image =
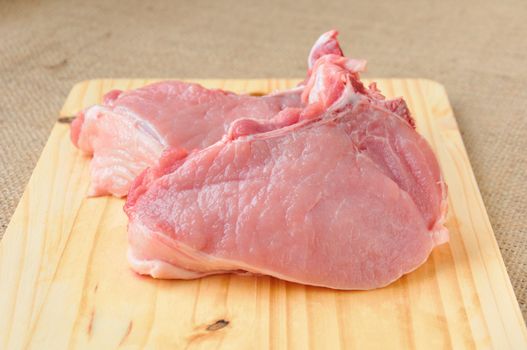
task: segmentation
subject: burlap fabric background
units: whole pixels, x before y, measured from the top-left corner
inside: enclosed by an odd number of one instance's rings
[[[511,279],[525,316],[527,316],[527,148],[527,4],[526,0],[508,1],[407,1],[352,1],[339,3],[326,0],[318,2],[238,1],[126,1],[45,1],[37,2],[0,0],[0,237],[4,231],[68,92],[75,82],[85,79],[107,77],[149,78],[178,77],[214,78],[303,77],[308,49],[320,33],[334,27],[341,31],[341,41],[346,52],[369,60],[369,77],[425,77],[444,83],[448,92]]]

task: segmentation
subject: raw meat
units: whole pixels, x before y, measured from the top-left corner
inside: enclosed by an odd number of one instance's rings
[[[436,158],[427,143],[414,129],[412,120],[403,100],[386,101],[374,85],[367,89],[360,81],[357,73],[365,67],[335,54],[317,59],[302,96],[306,108],[291,108],[278,114],[271,122],[244,118],[234,122],[222,140],[202,150],[189,154],[179,149],[172,149],[164,153],[159,163],[138,176],[131,189],[125,207],[129,220],[129,260],[134,271],[158,278],[194,278],[223,272],[265,274],[298,283],[340,289],[370,289],[384,286],[422,265],[434,247],[448,241],[448,232],[443,225],[446,213],[446,190]]]
[[[333,110],[347,103],[352,93],[355,93],[354,97],[366,98],[373,104],[383,107],[394,113],[411,125],[411,127],[416,127],[405,102],[402,98],[397,98],[387,101],[377,88],[376,83],[371,83],[367,89],[360,80],[359,73],[364,71],[366,66],[366,61],[349,58],[331,54],[328,54],[318,60],[315,65],[311,68],[311,73],[306,82],[306,86],[303,91],[302,98],[304,103],[317,106],[321,108],[327,108],[332,105]],[[351,90],[344,93],[345,89]]]
[[[185,148],[190,150],[203,148],[219,140],[226,131],[230,122],[239,118],[249,116],[261,119],[271,118],[286,107],[299,106],[301,88],[282,93],[260,97],[240,95],[219,90],[209,90],[199,85],[175,81],[165,81],[127,92],[113,91],[105,96],[104,105],[93,106],[81,112],[72,125],[71,135],[74,144],[87,153],[93,155],[91,166],[91,183],[90,196],[112,194],[116,196],[125,196],[133,179],[143,170],[154,163],[168,146]]]
[[[302,106],[300,96],[303,89],[303,85],[291,90],[260,97],[236,94],[220,90],[210,90],[199,85],[175,81],[165,81],[127,92],[115,90],[106,94],[102,105],[92,106],[79,113],[72,125],[71,136],[73,143],[87,154],[93,155],[91,166],[91,184],[89,195],[95,196],[110,194],[121,197],[126,195],[133,179],[143,170],[157,161],[164,149],[171,147],[179,147],[189,150],[200,149],[218,141],[227,130],[230,123],[241,117],[251,117],[257,119],[270,119],[285,108]],[[341,52],[336,39],[337,32],[332,31],[321,36],[311,54],[320,57],[328,53]]]
[[[337,39],[338,33],[336,30],[331,30],[321,35],[317,41],[316,41],[311,50],[308,57],[308,79],[315,63],[321,56],[332,54],[338,56],[344,56],[343,52]]]

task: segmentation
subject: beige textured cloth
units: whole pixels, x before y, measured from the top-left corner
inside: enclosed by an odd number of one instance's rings
[[[2,235],[33,169],[63,102],[75,82],[92,78],[161,78],[165,77],[232,78],[301,77],[305,74],[307,51],[320,33],[334,27],[340,30],[343,49],[357,57],[368,59],[370,72],[366,77],[423,77],[437,80],[446,86],[509,273],[523,312],[527,316],[527,6],[526,1],[400,1],[350,1],[339,3],[327,0],[307,2],[260,1],[251,3],[240,1],[85,1],[48,1],[36,2],[0,0],[0,236]]]

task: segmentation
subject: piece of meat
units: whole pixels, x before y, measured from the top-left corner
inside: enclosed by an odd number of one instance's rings
[[[306,85],[302,93],[302,102],[307,105],[316,103],[321,109],[330,108],[338,108],[350,102],[349,99],[366,98],[373,104],[383,107],[394,113],[404,120],[410,125],[415,128],[415,123],[405,102],[402,98],[397,98],[390,100],[386,100],[377,87],[375,82],[371,83],[367,88],[360,80],[359,73],[363,72],[366,68],[366,61],[330,54],[321,57],[312,68],[312,72],[305,84]]]
[[[313,67],[316,61],[322,56],[332,54],[338,56],[344,56],[344,55],[337,38],[339,32],[335,30],[330,30],[319,37],[313,46],[309,54],[308,59],[308,66],[309,72]]]
[[[89,195],[94,196],[110,194],[120,197],[125,196],[133,179],[144,169],[154,164],[165,149],[172,147],[184,148],[190,151],[208,146],[219,140],[226,131],[231,122],[242,117],[250,117],[256,119],[269,119],[286,108],[302,106],[300,97],[304,86],[286,91],[260,97],[236,94],[220,90],[207,89],[199,85],[177,81],[165,81],[126,92],[115,90],[105,94],[103,104],[91,106],[80,112],[72,124],[71,137],[74,144],[87,154],[93,155],[91,166],[91,184]],[[323,34],[316,44],[315,55],[321,57],[328,53],[341,52],[335,37],[337,32],[331,31],[331,35]]]
[[[72,142],[88,154],[93,154],[91,166],[91,184],[90,195],[99,195],[112,194],[116,196],[125,196],[133,179],[143,170],[154,163],[166,147],[180,147],[190,150],[203,148],[217,141],[226,132],[230,122],[241,117],[252,117],[258,119],[269,119],[285,108],[301,106],[300,88],[281,93],[259,97],[231,93],[220,90],[210,90],[199,85],[177,81],[165,81],[127,92],[113,91],[106,95],[104,104],[90,107],[80,113],[72,125]]]
[[[176,149],[166,152],[159,163],[136,178],[124,207],[129,219],[129,260],[134,271],[158,278],[194,278],[223,272],[265,274],[299,283],[341,289],[370,289],[384,286],[422,265],[434,247],[448,240],[448,232],[443,225],[446,213],[446,190],[436,158],[427,143],[414,129],[407,112],[396,103],[385,100],[375,87],[367,88],[360,82],[357,72],[335,55],[319,59],[307,84],[303,96],[306,108],[289,109],[284,118],[277,116],[274,121],[236,120],[222,140],[200,151],[189,154]]]

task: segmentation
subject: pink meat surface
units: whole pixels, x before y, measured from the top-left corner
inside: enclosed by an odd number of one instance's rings
[[[113,91],[106,95],[104,104],[90,107],[79,114],[72,126],[72,140],[80,149],[93,156],[91,167],[91,184],[90,195],[99,195],[112,194],[118,196],[125,196],[133,179],[143,170],[156,162],[163,150],[169,147],[180,147],[190,150],[203,148],[219,140],[226,131],[231,122],[241,117],[252,117],[258,119],[269,119],[285,108],[301,106],[300,98],[301,88],[277,94],[260,97],[240,95],[219,90],[210,90],[199,85],[177,81],[165,81],[127,92]]]
[[[129,220],[129,260],[134,271],[158,278],[194,278],[223,272],[264,274],[299,283],[339,289],[370,289],[384,286],[422,265],[434,247],[448,240],[448,232],[443,224],[446,213],[446,190],[436,158],[426,141],[416,131],[404,101],[399,99],[386,101],[374,85],[367,88],[360,82],[358,73],[365,65],[334,55],[318,58],[301,97],[306,106],[281,112],[271,122],[241,119],[234,122],[222,140],[202,150],[189,154],[176,148],[165,152],[159,163],[138,177],[131,188],[125,207]]]
[[[261,120],[270,119],[285,108],[302,106],[300,97],[304,86],[262,97],[236,94],[220,90],[210,90],[199,85],[177,81],[165,81],[126,92],[115,90],[106,94],[102,105],[94,105],[80,112],[72,124],[71,137],[74,144],[87,154],[93,155],[91,166],[91,184],[89,195],[95,196],[110,194],[121,197],[127,194],[132,181],[143,170],[157,161],[165,149],[175,147],[184,148],[189,151],[206,147],[219,140],[227,130],[231,122],[243,116]],[[329,53],[341,53],[336,37],[337,33],[332,31],[322,35],[315,45],[310,56],[321,57]]]

